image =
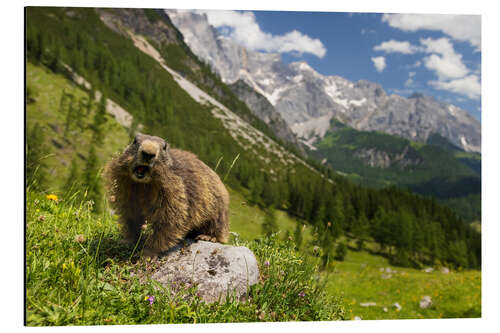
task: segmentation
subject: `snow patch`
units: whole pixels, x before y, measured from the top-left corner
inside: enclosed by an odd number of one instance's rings
[[[293,82],[297,83],[297,84],[301,82],[303,79],[303,75],[300,74],[292,78]]]
[[[366,98],[362,98],[361,100],[351,100],[350,99],[349,104],[352,105],[359,107],[365,104],[367,100]]]
[[[346,99],[336,98],[332,98],[333,101],[338,104],[342,106],[346,109],[348,109],[349,105],[349,101]]]
[[[457,108],[453,105],[449,105],[448,108],[449,113],[454,116],[457,116],[457,112],[456,114]]]
[[[299,65],[299,69],[303,71],[315,71],[305,62],[301,62]]]
[[[264,96],[268,99],[270,103],[274,106],[276,105],[282,93],[288,89],[285,87],[275,89],[271,94],[264,93]]]
[[[272,84],[273,82],[273,80],[268,78],[264,78],[266,79],[259,80],[259,84],[267,86]]]

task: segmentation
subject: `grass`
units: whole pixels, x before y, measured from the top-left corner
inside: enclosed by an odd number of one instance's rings
[[[340,298],[326,295],[323,282],[319,280],[317,266],[296,252],[292,243],[279,240],[276,236],[252,241],[233,239],[233,244],[249,247],[255,254],[259,261],[260,280],[250,291],[248,300],[244,302],[229,298],[222,303],[206,304],[196,297],[195,288],[187,289],[174,296],[165,288],[150,280],[140,282],[137,272],[147,272],[156,262],[141,258],[135,247],[122,244],[121,237],[114,216],[106,214],[96,216],[90,213],[87,203],[78,203],[70,198],[61,198],[57,201],[28,190],[26,212],[26,282],[27,326],[186,323],[278,321],[334,320],[343,318],[344,313]],[[156,297],[152,305],[148,300],[149,295]]]
[[[334,272],[329,274],[327,289],[328,293],[343,296],[347,319],[353,319],[357,316],[363,319],[398,319],[421,318],[442,318],[481,317],[481,272],[477,271],[452,272],[445,274],[437,270],[430,273],[410,268],[395,267],[389,264],[386,258],[373,255],[365,251],[349,251],[344,262],[333,262]],[[419,303],[423,296],[431,296],[432,304],[428,309],[421,309]],[[390,278],[385,279],[381,276],[389,276],[383,269],[389,268],[396,272],[390,274]],[[364,307],[360,303],[375,302],[376,306]],[[397,302],[402,307],[399,312],[393,304]]]

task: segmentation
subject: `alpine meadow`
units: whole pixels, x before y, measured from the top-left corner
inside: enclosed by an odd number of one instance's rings
[[[287,63],[276,53],[246,48],[213,23],[211,13],[158,9],[27,7],[25,11],[26,152],[25,271],[25,326],[43,326],[252,322],[443,318],[481,318],[481,124],[458,106],[416,93],[407,97],[386,93],[381,85],[364,80],[353,82],[339,76],[319,74],[304,61]],[[191,152],[216,173],[229,193],[229,239],[224,248],[246,247],[255,255],[259,277],[255,284],[247,285],[243,296],[228,295],[215,302],[205,302],[194,282],[176,289],[152,279],[167,259],[144,256],[146,231],[132,243],[126,243],[119,216],[104,179],[106,165],[135,140],[137,132],[162,138],[173,148]]]

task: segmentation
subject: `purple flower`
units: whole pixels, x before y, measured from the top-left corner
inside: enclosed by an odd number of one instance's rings
[[[303,297],[305,297],[305,295],[304,291],[301,291],[298,295],[298,296]]]
[[[269,261],[265,261],[264,264],[264,266],[269,267],[270,266],[270,262]]]
[[[153,296],[147,296],[146,295],[145,300],[149,301],[149,305],[151,306],[154,302],[155,301],[155,297]]]

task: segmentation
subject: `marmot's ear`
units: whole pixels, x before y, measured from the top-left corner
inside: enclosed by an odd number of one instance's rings
[[[170,146],[168,142],[164,141],[164,143],[163,147],[162,147],[164,151],[168,151],[170,148]]]

